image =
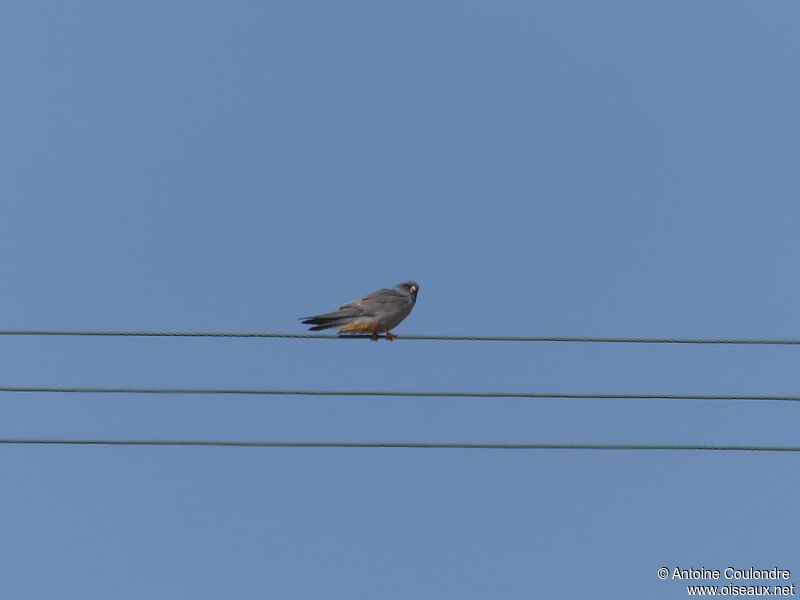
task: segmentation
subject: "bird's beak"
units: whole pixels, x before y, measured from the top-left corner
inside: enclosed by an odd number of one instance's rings
[[[418,290],[417,286],[410,286],[410,288],[409,289],[412,294],[416,294]]]

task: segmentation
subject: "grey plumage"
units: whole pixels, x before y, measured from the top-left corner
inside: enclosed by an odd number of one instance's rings
[[[389,332],[409,315],[416,302],[419,285],[413,281],[406,281],[390,289],[377,290],[357,300],[344,304],[336,311],[314,316],[302,318],[303,324],[312,325],[309,330],[316,331],[339,327],[341,333],[371,333],[376,340],[379,332],[385,332],[390,342],[395,337]]]

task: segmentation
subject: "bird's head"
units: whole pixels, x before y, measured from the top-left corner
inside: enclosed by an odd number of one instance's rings
[[[404,293],[411,295],[415,302],[419,288],[419,284],[414,281],[406,281],[395,286],[395,289]]]

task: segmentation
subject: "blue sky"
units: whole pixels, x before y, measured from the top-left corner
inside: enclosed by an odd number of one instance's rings
[[[797,266],[800,127],[800,8],[793,3],[699,2],[511,2],[491,3],[53,2],[7,2],[0,27],[2,72],[0,328],[302,332],[298,317],[325,311],[372,290],[412,278],[421,284],[417,307],[395,333],[799,339]],[[683,584],[656,578],[658,567],[778,567],[800,571],[796,549],[797,456],[768,453],[49,447],[0,447],[3,589],[13,598],[393,598],[682,597]],[[380,341],[5,337],[0,340],[0,386],[101,386],[691,394],[799,394],[796,348]],[[795,403],[640,400],[567,400],[3,394],[0,398],[0,437],[442,442],[798,445]]]

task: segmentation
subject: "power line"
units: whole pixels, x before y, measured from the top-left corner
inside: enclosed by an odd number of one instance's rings
[[[800,345],[800,340],[792,339],[713,339],[691,338],[644,338],[622,337],[576,337],[532,336],[470,336],[448,335],[397,335],[397,340],[438,341],[482,341],[505,342],[554,342],[577,343],[623,343],[646,344],[696,344],[719,345]],[[356,339],[371,339],[370,335],[347,335],[300,333],[221,332],[138,331],[40,330],[0,330],[0,335],[7,336],[87,336],[110,337],[182,337],[205,338],[268,338],[291,339],[324,339],[333,340]]]
[[[495,392],[446,392],[424,391],[304,390],[253,389],[219,388],[127,388],[105,387],[0,387],[0,392],[17,393],[52,393],[161,394],[166,395],[185,394],[208,395],[258,395],[281,396],[354,396],[454,398],[519,398],[542,399],[613,399],[668,400],[773,401],[800,401],[800,396],[776,395],[715,395],[693,394],[605,394],[559,393]]]
[[[0,444],[17,445],[82,445],[105,446],[170,446],[272,448],[332,448],[375,449],[379,448],[394,449],[520,450],[570,450],[667,451],[745,451],[768,452],[800,452],[800,446],[747,446],[725,445],[651,445],[629,444],[494,444],[472,443],[417,443],[395,442],[299,442],[253,441],[193,440],[124,440],[102,439],[0,439]]]

